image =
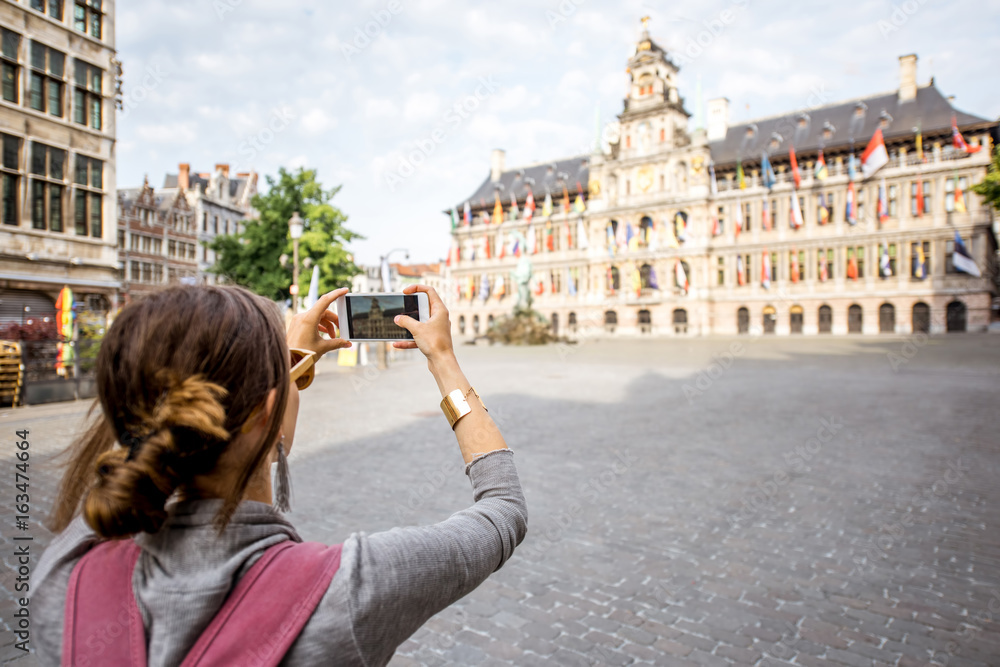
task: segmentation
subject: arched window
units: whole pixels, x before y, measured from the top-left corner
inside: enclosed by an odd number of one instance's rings
[[[640,280],[642,289],[655,289],[659,286],[656,284],[655,275],[651,266],[645,263],[640,266]]]
[[[474,315],[472,322],[473,334],[477,335],[479,334],[480,322],[478,315]]]
[[[912,333],[930,333],[930,309],[927,303],[919,302],[912,306]]]
[[[679,211],[673,216],[674,234],[678,241],[678,242],[683,243],[687,240],[689,215],[686,211]]]
[[[464,315],[461,315],[458,320],[459,332],[461,335],[465,335],[466,325],[466,320]]]
[[[967,328],[967,307],[962,301],[954,300],[947,305],[947,332],[964,332]]]
[[[615,311],[610,310],[605,312],[604,317],[605,330],[609,333],[614,333],[617,322],[617,315]]]
[[[738,331],[739,334],[745,334],[749,333],[750,319],[749,310],[745,307],[739,308],[737,313]]]
[[[492,329],[495,322],[494,317],[492,314],[488,316],[487,321],[487,330]]]
[[[558,335],[559,325],[559,319],[557,313],[552,313],[551,318],[551,329],[553,334]]]
[[[685,162],[680,162],[675,166],[674,179],[674,193],[682,194],[687,190],[687,166]]]
[[[763,330],[765,334],[774,334],[776,327],[776,309],[772,306],[768,305],[763,310]]]
[[[568,316],[568,328],[571,333],[576,333],[577,329],[577,317],[575,312],[570,312]]]
[[[654,224],[652,218],[645,216],[640,220],[639,229],[639,243],[640,247],[648,247],[651,243],[653,239],[653,234]]]
[[[686,309],[675,309],[672,314],[672,318],[675,334],[686,334],[688,330],[688,315]]]
[[[824,305],[819,308],[818,315],[818,327],[819,333],[832,333],[832,309],[829,305]]]
[[[620,288],[620,272],[617,266],[612,266],[610,270],[611,275],[610,276],[610,290],[614,291],[618,291]]]
[[[879,327],[880,333],[895,333],[895,309],[893,305],[889,303],[883,303],[879,309]]]
[[[857,304],[852,304],[848,310],[848,333],[862,333],[863,325],[863,314],[862,307]]]
[[[641,333],[649,333],[651,330],[651,314],[649,310],[643,309],[638,311],[637,316],[638,325]]]
[[[790,332],[793,334],[799,334],[803,333],[804,311],[802,307],[798,305],[793,305],[790,309]]]

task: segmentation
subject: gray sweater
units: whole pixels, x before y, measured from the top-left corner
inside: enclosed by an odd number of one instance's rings
[[[465,468],[473,486],[474,505],[433,526],[398,528],[372,535],[354,534],[344,542],[340,570],[282,663],[289,666],[325,664],[371,666],[387,664],[398,646],[432,616],[472,591],[505,562],[525,536],[527,525],[526,506],[510,450],[500,450],[477,458]],[[133,575],[133,589],[145,624],[150,667],[179,665],[240,577],[268,547],[286,540],[302,541],[293,526],[267,504],[243,502],[220,538],[212,522],[221,500],[177,502],[162,530],[134,538],[143,550]],[[36,571],[31,602],[38,658],[44,666],[60,664],[65,597],[72,569],[97,538],[79,517],[46,550]]]

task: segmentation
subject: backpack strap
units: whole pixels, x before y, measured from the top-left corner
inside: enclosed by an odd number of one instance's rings
[[[277,667],[308,621],[339,568],[342,546],[285,541],[268,548],[239,581],[223,605],[182,663],[182,667],[206,667],[222,665],[247,664],[263,667]],[[141,549],[131,540],[104,542],[86,553],[73,569],[67,593],[63,635],[62,667],[89,667],[99,665],[144,667],[147,663],[145,630],[132,588],[132,577]]]
[[[147,665],[145,636],[142,618],[137,606],[132,588],[132,574],[142,549],[131,540],[102,542],[86,553],[73,569],[67,591],[63,632],[63,646],[61,663],[62,667],[89,667],[99,665]]]
[[[301,543],[286,541],[269,548],[253,567],[244,575],[183,662],[182,667],[205,667],[221,665],[249,664],[262,667],[277,667],[299,635],[325,593],[340,565],[342,545],[328,546],[317,542]]]

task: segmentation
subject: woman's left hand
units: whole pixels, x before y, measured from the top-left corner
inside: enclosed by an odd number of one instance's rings
[[[290,348],[297,348],[313,351],[321,356],[328,352],[343,348],[351,347],[351,342],[336,337],[339,326],[338,315],[330,307],[336,300],[349,292],[349,288],[340,288],[320,297],[315,305],[307,311],[294,316],[291,320],[287,333],[287,343]],[[325,340],[320,333],[326,333],[330,338]]]

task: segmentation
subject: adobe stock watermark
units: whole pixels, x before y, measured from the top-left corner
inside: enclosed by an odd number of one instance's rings
[[[739,10],[746,9],[750,4],[750,0],[733,0],[730,6],[720,11],[716,17],[702,21],[703,28],[693,37],[688,38],[687,43],[672,53],[678,65],[682,67],[690,64],[696,60],[721,37],[728,27],[736,22]]]
[[[491,76],[479,78],[479,84],[472,93],[457,101],[444,113],[440,121],[427,136],[413,142],[413,147],[399,161],[397,167],[384,174],[384,180],[390,191],[394,192],[404,181],[410,177],[431,157],[438,147],[490,97],[500,89],[500,84]]]
[[[930,658],[930,663],[936,665],[948,665],[950,658],[960,655],[963,647],[968,643],[976,639],[984,630],[985,626],[994,623],[1000,616],[1000,590],[993,589],[985,610],[978,611],[975,616],[970,616],[968,621],[963,622],[962,627],[957,631],[958,641],[950,641],[946,644],[944,652],[937,652]]]
[[[253,161],[273,143],[276,137],[286,130],[297,117],[286,104],[272,109],[268,119],[263,127],[257,133],[246,136],[237,149],[240,158],[229,161],[234,165],[232,169],[234,173],[251,170],[253,166]]]
[[[548,23],[550,31],[555,31],[556,27],[565,22],[577,11],[578,7],[586,3],[586,0],[561,0],[555,10],[549,9],[545,10],[545,17]]]
[[[883,38],[887,40],[889,35],[900,30],[909,21],[911,17],[915,15],[922,5],[926,4],[927,0],[906,0],[899,4],[893,4],[888,19],[880,19],[876,24]]]
[[[693,383],[685,383],[681,388],[689,404],[693,406],[695,398],[699,397],[730,369],[736,360],[746,352],[746,346],[741,342],[733,342],[725,352],[715,355],[711,364],[707,368],[700,370]]]
[[[757,483],[757,488],[743,497],[741,510],[726,517],[730,528],[735,528],[742,522],[748,522],[763,510],[768,510],[773,507],[776,497],[780,490],[792,480],[792,474],[804,474],[808,469],[808,463],[819,454],[823,447],[831,442],[844,428],[843,422],[836,416],[820,419],[820,425],[815,434],[799,446],[783,455],[785,465],[774,472],[771,478]]]
[[[132,111],[148,99],[150,93],[157,89],[170,74],[162,68],[161,64],[154,64],[146,67],[140,82],[138,86],[132,87],[123,96],[120,116],[122,120],[126,119]]]
[[[212,0],[212,6],[219,21],[224,20],[226,14],[233,12],[235,9],[243,4],[244,0]]]
[[[366,21],[363,25],[355,27],[352,39],[348,42],[341,43],[341,53],[349,64],[352,59],[370,46],[375,39],[379,37],[392,22],[395,17],[403,11],[403,3],[399,0],[389,0],[385,7],[371,12],[371,20]]]

